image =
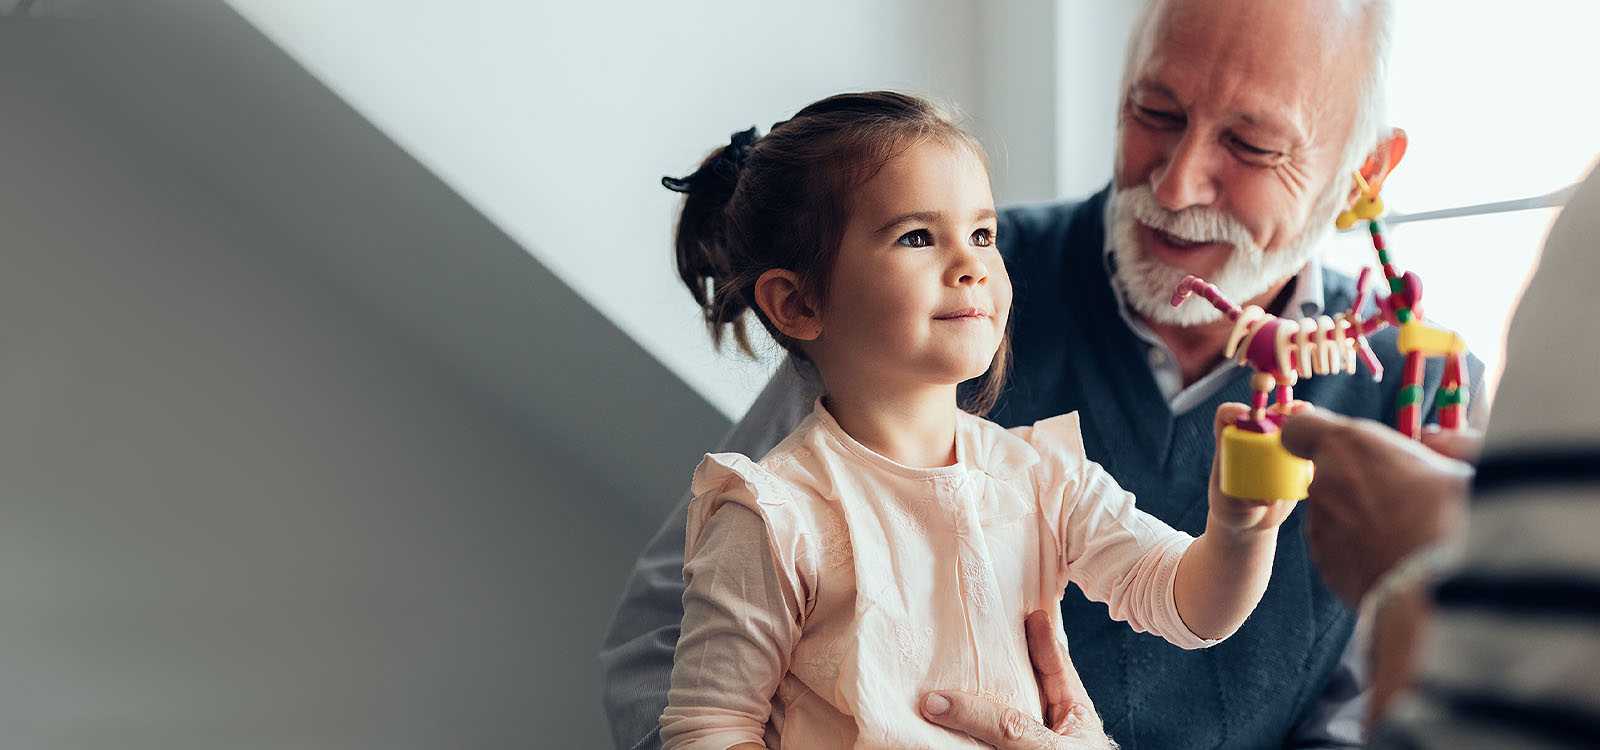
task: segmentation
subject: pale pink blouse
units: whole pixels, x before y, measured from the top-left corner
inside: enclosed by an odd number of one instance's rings
[[[1034,609],[1058,607],[1067,582],[1076,582],[1090,599],[1107,603],[1112,616],[1188,650],[1215,644],[1192,633],[1179,618],[1172,590],[1178,564],[1193,538],[1144,513],[1099,465],[1085,458],[1076,413],[1009,430],[962,412],[957,422],[955,465],[937,468],[906,467],[870,450],[847,435],[818,400],[811,415],[758,463],[738,454],[708,454],[694,473],[687,529],[684,614],[666,710],[661,717],[663,748],[726,748],[745,741],[785,747],[929,748],[982,746],[923,720],[916,703],[928,689],[955,689],[989,695],[1039,719],[1041,702],[1026,649],[1023,618]]]

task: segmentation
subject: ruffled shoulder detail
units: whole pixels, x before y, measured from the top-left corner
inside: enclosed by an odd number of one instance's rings
[[[969,451],[970,458],[981,470],[998,479],[1013,480],[1026,477],[1039,460],[1037,452],[1029,445],[1025,436],[1027,428],[1008,430],[993,422],[977,417],[969,417],[974,426],[972,431],[974,448]]]
[[[1015,428],[1010,432],[1025,441],[1038,458],[1033,468],[1033,480],[1046,511],[1055,511],[1063,498],[1075,495],[1087,462],[1078,413],[1073,412],[1034,422],[1031,426]]]
[[[691,493],[696,499],[713,494],[728,499],[735,499],[744,504],[778,506],[790,501],[790,492],[784,481],[758,463],[739,453],[707,453],[695,470],[692,478]]]
[[[1038,453],[1041,458],[1047,461],[1069,459],[1071,464],[1078,464],[1084,460],[1085,450],[1080,428],[1079,414],[1075,411],[1035,422],[1028,432],[1027,438],[1029,443]]]
[[[815,562],[821,555],[816,549],[815,515],[809,503],[800,502],[794,485],[766,466],[738,453],[705,454],[693,475],[686,527],[685,560],[692,558],[701,546],[704,528],[716,510],[726,503],[736,503],[752,511],[762,520],[768,543],[780,574],[786,578],[808,608],[814,588]]]

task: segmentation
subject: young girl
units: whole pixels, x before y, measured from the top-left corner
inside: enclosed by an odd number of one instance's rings
[[[686,539],[684,615],[661,733],[666,748],[977,746],[923,719],[918,699],[930,689],[983,693],[1040,720],[1043,712],[1022,626],[1027,612],[1057,609],[1069,580],[1131,626],[1188,649],[1210,646],[1235,631],[1258,602],[1268,580],[1277,531],[1291,504],[1257,505],[1221,496],[1214,477],[1206,532],[1194,539],[1143,513],[1103,470],[1085,457],[1075,413],[1008,430],[980,417],[997,399],[1006,369],[1011,285],[996,246],[996,215],[980,146],[929,103],[900,93],[837,95],[812,104],[762,137],[747,130],[711,154],[691,176],[663,182],[686,196],[676,239],[678,268],[718,342],[728,327],[748,352],[741,316],[750,310],[780,345],[815,369],[825,392],[795,431],[759,461],[737,454],[708,454],[694,473]],[[958,407],[958,383],[985,376],[967,412]]]

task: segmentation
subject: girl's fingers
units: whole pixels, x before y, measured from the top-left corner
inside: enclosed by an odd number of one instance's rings
[[[1225,402],[1219,405],[1215,415],[1214,426],[1214,436],[1219,435],[1224,427],[1235,422],[1250,411],[1250,407],[1242,403],[1234,402]]]

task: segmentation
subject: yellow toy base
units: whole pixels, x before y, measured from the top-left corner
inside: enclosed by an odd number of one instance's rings
[[[1279,433],[1263,434],[1229,425],[1223,429],[1220,450],[1220,487],[1225,494],[1239,498],[1263,501],[1282,500],[1298,500],[1306,498],[1314,467],[1310,461],[1293,456],[1282,447]]]

